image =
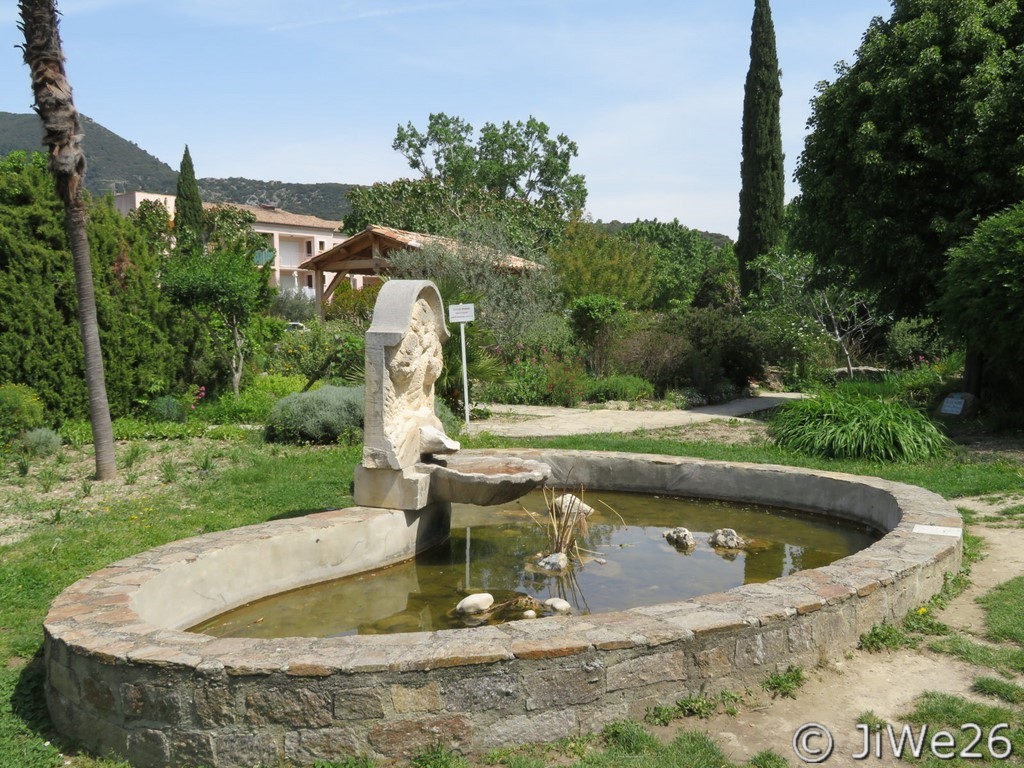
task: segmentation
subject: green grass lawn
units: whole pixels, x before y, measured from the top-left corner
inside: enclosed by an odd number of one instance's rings
[[[0,462],[0,513],[22,514],[30,523],[23,538],[0,548],[0,766],[15,768],[47,768],[66,765],[58,737],[51,732],[42,699],[40,666],[31,662],[41,652],[43,619],[51,601],[72,582],[114,561],[162,543],[207,532],[350,505],[350,483],[361,452],[358,447],[298,448],[265,445],[253,437],[230,442],[152,443],[140,448],[119,445],[121,479],[114,484],[93,484],[72,472],[75,449],[65,447],[63,457],[52,458],[23,476],[14,462]],[[879,476],[924,486],[949,498],[1012,491],[1022,486],[1021,466],[1009,461],[975,459],[964,453],[921,463],[889,464],[812,460],[777,448],[677,442],[657,435],[596,436],[524,441],[484,437],[463,439],[466,447],[542,447],[660,453],[726,460],[796,465]],[[674,765],[712,766],[731,765],[713,743],[698,734],[685,734],[670,745],[654,745],[634,728],[623,725],[619,731],[589,742],[579,755],[558,758],[563,765],[579,759],[582,766],[627,764],[639,766]],[[114,768],[122,763],[73,754],[70,765],[88,768]],[[416,764],[425,766],[460,765],[459,758],[439,751]],[[508,754],[505,765],[541,765],[546,758]],[[760,755],[752,764],[762,766],[785,765],[779,755]],[[1021,629],[1011,616],[998,624],[1001,637]],[[623,745],[626,738],[634,739],[634,746]]]

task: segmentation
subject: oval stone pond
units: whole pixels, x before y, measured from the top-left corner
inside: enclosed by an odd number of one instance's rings
[[[806,569],[822,567],[873,544],[881,534],[865,526],[818,515],[759,505],[645,494],[604,491],[583,496],[596,510],[578,541],[584,563],[562,576],[544,572],[532,565],[537,552],[547,551],[545,498],[537,491],[514,503],[490,507],[452,505],[452,539],[402,563],[263,598],[204,622],[191,630],[220,637],[335,637],[354,634],[384,634],[458,628],[481,621],[458,615],[452,609],[466,594],[489,591],[499,603],[526,595],[542,602],[554,596],[569,601],[575,614],[588,614],[684,600],[746,584],[762,583]],[[734,528],[752,544],[747,551],[712,549],[707,540],[715,528]],[[678,550],[664,539],[664,530],[683,525],[696,534],[697,547],[689,551]],[[490,622],[520,617],[522,611],[502,614]]]

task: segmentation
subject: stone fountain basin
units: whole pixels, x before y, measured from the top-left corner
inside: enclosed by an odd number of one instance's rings
[[[416,465],[418,470],[431,473],[431,500],[445,502],[489,506],[510,503],[544,484],[551,476],[551,466],[539,461],[501,455],[454,455],[436,463]]]
[[[898,621],[941,589],[945,574],[960,568],[962,521],[953,504],[924,489],[875,478],[779,466],[728,463],[667,456],[579,451],[522,450],[513,452],[473,451],[468,456],[536,460],[552,468],[552,485],[749,501],[817,512],[870,525],[885,534],[876,544],[827,566],[688,600],[609,613],[515,621],[500,626],[391,635],[272,639],[220,638],[185,631],[205,619],[263,595],[398,562],[449,534],[448,504],[440,503],[417,513],[357,507],[288,519],[173,542],[110,565],[70,586],[54,602],[45,621],[46,700],[56,729],[95,753],[123,755],[137,768],[202,764],[215,768],[338,760],[350,754],[402,759],[439,740],[462,752],[478,753],[519,743],[549,741],[596,730],[611,720],[643,717],[647,707],[671,704],[685,696],[754,687],[770,673],[839,657],[876,623]]]

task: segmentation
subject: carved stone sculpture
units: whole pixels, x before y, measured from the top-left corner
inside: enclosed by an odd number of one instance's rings
[[[441,298],[435,286],[430,281],[388,281],[382,288],[378,297],[371,326],[366,335],[365,368],[365,412],[363,466],[368,468],[400,470],[414,466],[424,454],[453,453],[460,445],[446,436],[442,425],[434,412],[434,387],[443,367],[442,346],[449,336],[445,323]]]
[[[479,457],[462,461],[445,457],[458,451],[461,445],[447,436],[434,411],[435,385],[443,369],[442,345],[449,338],[441,297],[435,285],[429,281],[393,280],[383,285],[377,299],[371,325],[366,334],[364,440],[362,460],[355,472],[354,497],[358,505],[415,511],[434,503],[447,504],[454,501],[484,505],[505,503],[542,484],[550,475],[550,468],[540,462]]]

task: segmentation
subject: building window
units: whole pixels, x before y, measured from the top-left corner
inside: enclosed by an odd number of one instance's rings
[[[325,249],[325,241],[318,241],[318,247],[319,251],[324,251]]]
[[[312,255],[312,241],[306,241],[306,254],[308,255]]]
[[[311,275],[307,275],[306,278],[307,288],[308,288],[312,289],[314,287],[313,282],[313,276]]]

